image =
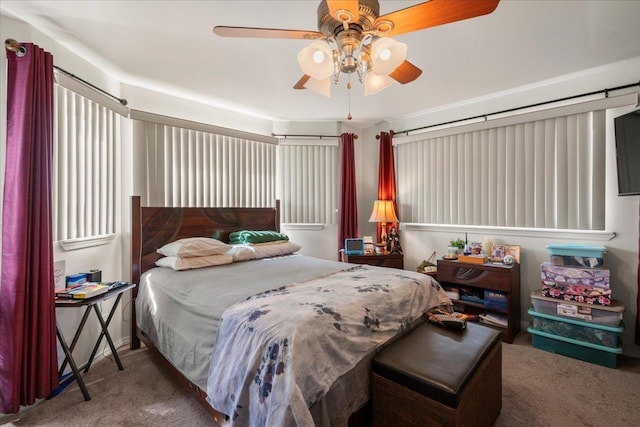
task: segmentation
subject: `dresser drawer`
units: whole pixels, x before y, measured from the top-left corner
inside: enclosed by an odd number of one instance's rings
[[[466,285],[508,292],[511,290],[511,283],[510,270],[503,268],[499,270],[488,269],[484,267],[475,268],[468,265],[445,265],[439,264],[437,272],[438,281],[455,283],[461,285]]]

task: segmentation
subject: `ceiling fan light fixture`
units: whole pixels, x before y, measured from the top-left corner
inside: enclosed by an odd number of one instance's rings
[[[399,42],[387,37],[381,37],[372,44],[371,51],[372,71],[378,75],[387,75],[394,71],[397,67],[405,61],[407,52],[407,46],[405,43]]]
[[[329,99],[331,96],[331,76],[321,80],[310,77],[307,81],[303,86],[308,89],[314,92],[325,96]]]
[[[326,79],[334,73],[333,53],[332,50],[326,41],[321,40],[317,40],[312,43],[301,50],[300,51],[297,56],[298,62],[303,72],[308,75],[317,80],[322,80]]]
[[[379,92],[393,84],[393,79],[385,75],[378,75],[374,73],[367,73],[365,80],[365,96],[371,95]]]

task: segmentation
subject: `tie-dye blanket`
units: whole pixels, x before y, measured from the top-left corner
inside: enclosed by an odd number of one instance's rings
[[[362,359],[414,323],[425,312],[435,306],[451,303],[441,287],[427,276],[407,271],[361,265],[315,279],[260,293],[234,305],[225,310],[212,355],[207,392],[209,401],[214,408],[230,416],[230,424],[237,426],[313,426],[313,421],[308,408],[324,396],[335,381],[351,369]]]

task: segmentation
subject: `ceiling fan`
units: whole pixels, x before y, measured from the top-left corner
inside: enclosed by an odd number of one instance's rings
[[[380,16],[378,0],[322,0],[317,8],[318,31],[224,26],[217,26],[212,30],[215,34],[225,37],[278,38],[314,40],[311,44],[301,50],[298,55],[298,61],[304,73],[303,77],[294,85],[294,90],[307,88],[330,97],[330,84],[338,82],[340,75],[356,73],[360,82],[365,84],[365,95],[373,94],[389,86],[395,81],[402,84],[411,82],[420,76],[422,71],[406,59],[407,46],[389,37],[488,14],[495,10],[499,0],[432,0]]]

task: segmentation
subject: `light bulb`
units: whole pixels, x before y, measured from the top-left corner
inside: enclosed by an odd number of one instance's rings
[[[320,64],[322,63],[324,59],[324,55],[322,51],[320,50],[316,50],[313,55],[313,60],[316,64]]]
[[[391,52],[390,49],[386,48],[380,52],[379,58],[384,61],[385,61],[389,60],[391,56]]]

